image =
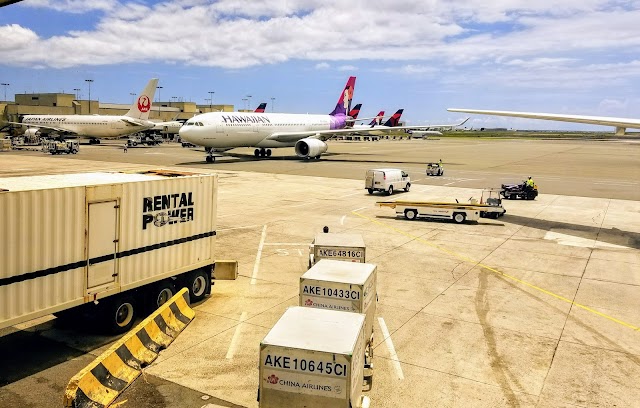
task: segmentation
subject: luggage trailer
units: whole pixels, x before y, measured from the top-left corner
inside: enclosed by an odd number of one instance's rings
[[[414,201],[399,201],[380,201],[376,203],[379,207],[389,207],[395,209],[397,216],[403,216],[410,221],[420,217],[431,219],[450,219],[459,224],[468,221],[476,221],[480,218],[492,218],[496,219],[507,212],[501,205],[473,204],[438,202]]]

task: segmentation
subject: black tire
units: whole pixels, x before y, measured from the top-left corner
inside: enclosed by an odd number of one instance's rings
[[[266,152],[266,156],[269,157],[271,156],[272,152],[270,149],[267,149]]]
[[[135,300],[133,296],[129,295],[117,296],[103,300],[105,303],[102,315],[104,323],[110,332],[118,334],[126,332],[130,330],[135,322],[137,313],[137,308]]]
[[[78,149],[73,149],[72,152],[73,154],[77,154],[78,153]]]
[[[466,218],[465,214],[463,213],[454,213],[453,218],[454,222],[460,224],[464,222]]]
[[[444,175],[444,171],[442,169],[439,174],[439,176],[443,176]]]
[[[369,195],[370,193],[370,195],[374,193],[374,190],[371,188],[370,188],[368,189],[367,190]]]
[[[209,275],[204,269],[200,269],[187,274],[184,285],[188,288],[190,297],[190,302],[195,303],[203,300],[210,291],[211,287],[211,280]]]
[[[404,215],[407,220],[415,220],[417,217],[417,210],[410,209],[406,209]]]
[[[404,192],[409,192],[410,190],[411,184],[409,183],[407,183],[404,189],[406,191]]]
[[[393,186],[394,185],[390,185],[387,191],[387,195],[392,195],[394,191]]]
[[[259,157],[260,155],[260,149],[255,149],[254,151],[254,155],[255,157]]]
[[[212,156],[207,156],[206,158],[206,162],[210,163],[214,162],[214,160]]]
[[[147,297],[147,306],[150,312],[154,311],[165,303],[173,297],[177,293],[175,286],[172,281],[168,280],[163,280],[152,286],[149,290]]]

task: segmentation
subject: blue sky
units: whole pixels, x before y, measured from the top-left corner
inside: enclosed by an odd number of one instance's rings
[[[353,0],[346,2],[325,0],[253,1],[232,0],[212,1],[28,0],[0,9],[0,83],[10,83],[6,94],[41,92],[72,92],[80,87],[82,99],[88,97],[87,79],[91,79],[91,97],[102,102],[128,103],[152,76],[160,79],[162,101],[186,100],[204,104],[213,90],[215,103],[233,104],[242,109],[249,94],[252,106],[275,100],[275,112],[329,113],[349,75],[358,76],[354,101],[363,104],[362,116],[372,116],[382,109],[390,113],[402,107],[407,124],[452,123],[464,116],[446,111],[448,107],[566,113],[628,117],[640,117],[640,36],[636,25],[640,18],[640,3],[632,1],[576,0],[555,1],[503,0],[412,1]],[[479,127],[508,127],[536,129],[609,129],[575,124],[473,115],[468,125]]]

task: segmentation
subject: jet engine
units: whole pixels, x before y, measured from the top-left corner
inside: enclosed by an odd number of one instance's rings
[[[31,128],[27,128],[24,133],[24,136],[28,138],[34,138],[40,136],[40,130],[41,129],[37,128],[29,127]]]
[[[320,140],[312,138],[306,138],[298,141],[295,145],[295,152],[298,157],[306,158],[310,158],[319,157],[320,155],[328,150],[328,145],[324,142]]]

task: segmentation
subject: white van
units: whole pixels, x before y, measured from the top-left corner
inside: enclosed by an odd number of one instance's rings
[[[399,169],[371,169],[366,172],[365,187],[370,195],[375,191],[380,191],[385,192],[389,195],[392,195],[395,190],[404,189],[407,193],[411,187],[409,174]]]

